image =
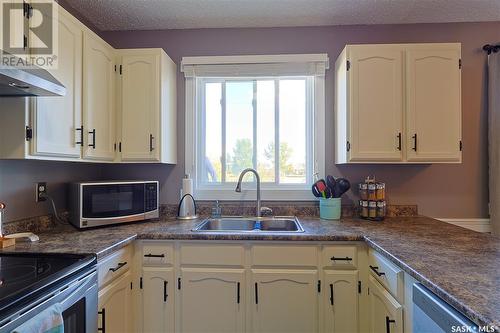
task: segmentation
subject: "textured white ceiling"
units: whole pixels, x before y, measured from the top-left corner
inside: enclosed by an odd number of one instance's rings
[[[269,27],[370,24],[456,22],[500,21],[500,0],[65,0],[73,7],[101,30],[131,30],[242,27]]]

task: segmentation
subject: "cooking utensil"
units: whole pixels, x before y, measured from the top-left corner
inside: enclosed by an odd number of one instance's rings
[[[347,179],[343,178],[338,178],[336,181],[334,195],[338,195],[334,197],[340,197],[350,189],[351,185],[349,181]]]
[[[319,180],[313,184],[312,189],[313,194],[317,197],[322,197],[326,198],[326,189],[328,188],[324,180],[322,179]]]
[[[329,174],[326,178],[326,183],[327,185],[330,189],[332,193],[333,194],[335,186],[336,181],[334,177],[330,175]]]

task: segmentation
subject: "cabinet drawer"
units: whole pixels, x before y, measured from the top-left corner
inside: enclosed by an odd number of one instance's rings
[[[217,265],[238,266],[242,266],[244,262],[244,250],[243,246],[237,245],[216,244],[210,245],[184,244],[186,245],[181,245],[180,254],[180,260],[181,264],[202,265]]]
[[[325,268],[329,267],[339,269],[357,269],[358,265],[357,247],[354,245],[335,245],[333,246],[324,246],[322,253],[322,263]]]
[[[127,271],[128,271],[132,264],[132,255],[131,246],[128,246],[113,253],[102,259],[98,264],[98,282],[99,288],[101,288],[120,276]]]
[[[373,250],[370,250],[369,255],[369,266],[370,274],[386,288],[399,302],[403,302],[404,298],[404,273],[402,269],[395,265],[378,253]]]
[[[260,246],[253,246],[251,251],[252,255],[252,265],[257,266],[317,266],[317,253],[318,251],[316,246],[303,246],[265,245]]]
[[[145,266],[160,266],[169,265],[173,264],[174,254],[174,249],[172,244],[165,243],[161,242],[151,242],[142,242],[142,264]]]

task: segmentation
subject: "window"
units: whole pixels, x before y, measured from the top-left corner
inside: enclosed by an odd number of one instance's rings
[[[314,173],[321,173],[324,167],[324,130],[324,78],[318,82],[317,76],[305,70],[300,73],[294,73],[283,66],[277,70],[274,62],[271,71],[261,64],[231,64],[227,66],[207,65],[200,67],[188,69],[184,57],[183,62],[184,72],[190,71],[191,76],[186,75],[186,172],[194,177],[195,195],[198,199],[253,199],[252,190],[254,186],[249,184],[243,188],[247,195],[243,195],[233,192],[241,171],[247,168],[255,168],[260,175],[263,198],[269,200],[298,199],[302,200],[311,198],[310,190]],[[244,178],[244,182],[254,182],[254,176],[250,173]],[[287,74],[289,75],[267,75],[271,73]]]

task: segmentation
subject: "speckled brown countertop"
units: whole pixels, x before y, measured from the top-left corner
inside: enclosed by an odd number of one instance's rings
[[[500,326],[500,238],[472,231],[425,217],[401,217],[389,218],[382,222],[371,222],[350,218],[335,222],[301,217],[300,220],[306,232],[298,234],[219,233],[194,233],[190,231],[199,221],[186,222],[174,220],[140,223],[82,231],[78,231],[70,226],[62,226],[50,232],[40,234],[40,242],[31,244],[19,243],[14,247],[4,249],[5,252],[44,252],[95,253],[100,258],[136,239],[217,240],[252,240],[335,241],[363,241],[399,266],[442,298],[478,324]]]

